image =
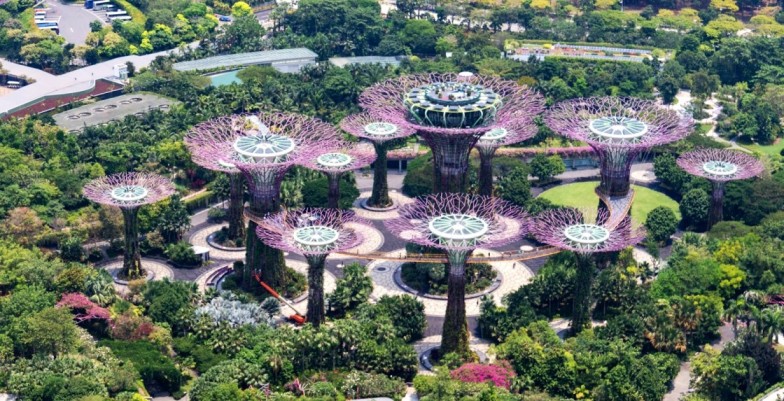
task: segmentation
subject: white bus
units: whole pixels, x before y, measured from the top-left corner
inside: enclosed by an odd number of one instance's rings
[[[111,11],[106,13],[107,17],[111,18],[114,17],[123,16],[127,15],[127,12],[123,10],[120,10],[116,11]]]
[[[132,17],[127,15],[123,15],[119,16],[109,17],[110,21],[116,21],[114,20],[124,21],[128,21],[132,20]]]

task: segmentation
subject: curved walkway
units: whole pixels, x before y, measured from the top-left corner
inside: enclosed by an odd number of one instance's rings
[[[188,241],[191,245],[203,247],[209,249],[211,259],[226,260],[230,260],[232,261],[245,259],[245,250],[229,251],[220,249],[213,247],[207,240],[208,236],[218,231],[222,228],[228,226],[228,223],[220,223],[207,225],[199,229],[190,235]]]

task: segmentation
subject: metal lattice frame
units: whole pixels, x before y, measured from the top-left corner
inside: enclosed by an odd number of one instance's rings
[[[121,272],[122,277],[131,279],[144,277],[144,271],[141,265],[141,257],[138,242],[139,235],[137,214],[141,206],[158,202],[174,194],[175,189],[170,180],[156,174],[146,173],[128,172],[103,177],[93,180],[84,186],[83,191],[84,196],[94,202],[106,205],[120,207],[124,220],[124,241],[123,268]]]
[[[652,101],[633,98],[605,97],[570,100],[558,103],[545,113],[544,121],[554,131],[570,139],[588,143],[595,151],[600,159],[601,173],[600,191],[607,196],[626,196],[629,190],[631,165],[636,157],[656,146],[677,141],[687,136],[693,129],[693,120],[689,117],[661,106]]]
[[[302,165],[310,169],[320,171],[327,175],[328,179],[329,194],[328,199],[328,207],[336,209],[339,205],[340,193],[339,184],[340,178],[343,173],[370,166],[376,159],[376,155],[369,145],[345,142],[335,144],[333,148],[325,148],[321,150],[321,153],[312,158],[303,160]]]
[[[227,116],[218,118],[199,124],[191,130],[188,141],[198,144],[200,157],[228,168],[236,168],[245,176],[250,192],[249,214],[259,216],[278,211],[279,206],[280,184],[289,168],[319,153],[321,148],[339,140],[339,132],[331,125],[322,121],[302,115],[283,113],[259,113]],[[253,274],[259,272],[265,282],[274,288],[282,288],[285,284],[283,258],[281,253],[266,247],[255,234],[256,222],[250,221],[248,225],[246,247],[246,267],[243,273],[243,285],[249,288],[254,285]]]
[[[483,134],[496,128],[502,128],[517,121],[529,122],[544,109],[544,98],[537,93],[512,81],[463,73],[459,74],[427,74],[403,76],[382,82],[370,87],[360,95],[359,103],[369,114],[399,126],[407,126],[415,130],[427,143],[433,151],[436,192],[461,192],[465,183],[469,152]],[[467,112],[460,99],[449,99],[450,104],[438,105],[438,116],[429,117],[422,107],[423,103],[412,103],[412,90],[435,85],[451,85],[456,83],[465,84],[493,92],[492,111],[483,111],[489,100],[471,99],[472,112]],[[432,105],[424,103],[424,108],[430,110]],[[461,123],[454,123],[455,118]]]
[[[529,139],[536,135],[538,128],[533,120],[523,119],[515,119],[508,123],[495,128],[483,134],[475,144],[480,156],[479,193],[482,195],[491,196],[493,188],[492,159],[497,149],[501,147],[518,143]]]
[[[465,263],[470,252],[478,248],[494,248],[520,239],[525,235],[527,214],[518,207],[500,199],[477,195],[440,193],[417,198],[415,202],[401,207],[398,212],[400,217],[385,222],[386,228],[396,236],[423,246],[446,250],[449,262],[448,299],[442,338],[441,351],[445,353],[454,352],[464,355],[468,353],[468,334],[466,329],[465,298]]]
[[[352,212],[331,208],[310,208],[291,211],[283,211],[269,215],[258,222],[257,235],[267,245],[280,250],[304,255],[308,261],[308,296],[307,321],[318,327],[325,319],[325,313],[323,279],[326,259],[329,253],[343,251],[360,246],[366,238],[353,229],[345,226],[349,223],[366,223]]]
[[[724,190],[726,182],[730,181],[748,179],[760,175],[765,169],[763,163],[751,155],[742,152],[725,149],[700,149],[682,154],[676,161],[677,165],[690,174],[710,180],[713,185],[711,208],[708,220],[708,229],[716,223],[723,220],[723,208]]]

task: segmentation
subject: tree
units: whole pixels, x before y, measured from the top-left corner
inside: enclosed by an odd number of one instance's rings
[[[303,204],[307,207],[325,207],[328,203],[328,199],[329,195],[327,177],[320,177],[306,182],[305,182],[301,189]],[[344,174],[339,180],[340,191],[339,189],[340,196],[338,202],[338,207],[342,209],[350,209],[360,194],[358,190],[351,174]]]
[[[738,12],[739,8],[735,0],[710,0],[710,6],[715,8],[721,12],[726,12],[733,13]]]
[[[89,23],[89,27],[91,32],[99,32],[102,30],[103,26],[102,22],[98,20],[94,20]]]
[[[164,202],[156,221],[155,227],[163,237],[167,244],[176,242],[182,239],[183,234],[190,228],[190,216],[186,207],[179,195],[174,195],[166,202]]]
[[[367,274],[367,268],[357,263],[352,263],[344,267],[344,276],[337,282],[336,289],[327,297],[328,307],[328,315],[335,317],[343,317],[348,312],[354,309],[361,304],[367,301],[373,289],[373,284],[371,279]]]
[[[565,172],[565,165],[562,159],[559,155],[546,156],[540,153],[533,158],[529,164],[531,171],[531,175],[538,178],[540,183],[547,182],[555,176],[564,172]]]
[[[498,194],[501,198],[521,207],[525,207],[532,197],[530,192],[531,186],[528,180],[528,168],[524,167],[515,167],[500,178],[497,190]]]
[[[708,212],[710,205],[709,195],[704,190],[697,188],[688,191],[683,197],[679,205],[681,214],[685,223],[690,226],[695,227],[703,227],[707,220]]]
[[[410,48],[413,53],[424,55],[431,55],[435,54],[435,46],[438,36],[434,26],[430,21],[418,19],[408,19],[402,31],[400,31],[400,38],[403,43]]]
[[[18,342],[25,347],[26,353],[35,354],[51,355],[55,358],[74,349],[78,339],[76,327],[68,310],[57,308],[46,308],[24,319],[21,332],[16,333]]]
[[[11,210],[6,218],[0,221],[0,234],[12,238],[22,246],[30,246],[34,245],[38,237],[43,234],[46,228],[44,222],[40,219],[35,211],[29,208],[23,207]]]
[[[232,12],[232,16],[237,17],[242,17],[249,16],[253,14],[253,10],[249,4],[243,1],[238,1],[232,5],[231,12]]]
[[[648,215],[645,222],[645,226],[648,232],[649,237],[660,243],[664,243],[668,241],[670,237],[674,234],[677,228],[678,220],[673,210],[664,206],[659,206],[652,210]]]

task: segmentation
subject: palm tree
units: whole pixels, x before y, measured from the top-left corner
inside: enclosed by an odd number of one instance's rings
[[[784,328],[784,309],[779,306],[773,306],[775,307],[766,308],[760,311],[758,315],[758,322],[757,324],[759,332],[766,337],[769,341],[778,340],[778,335]]]

